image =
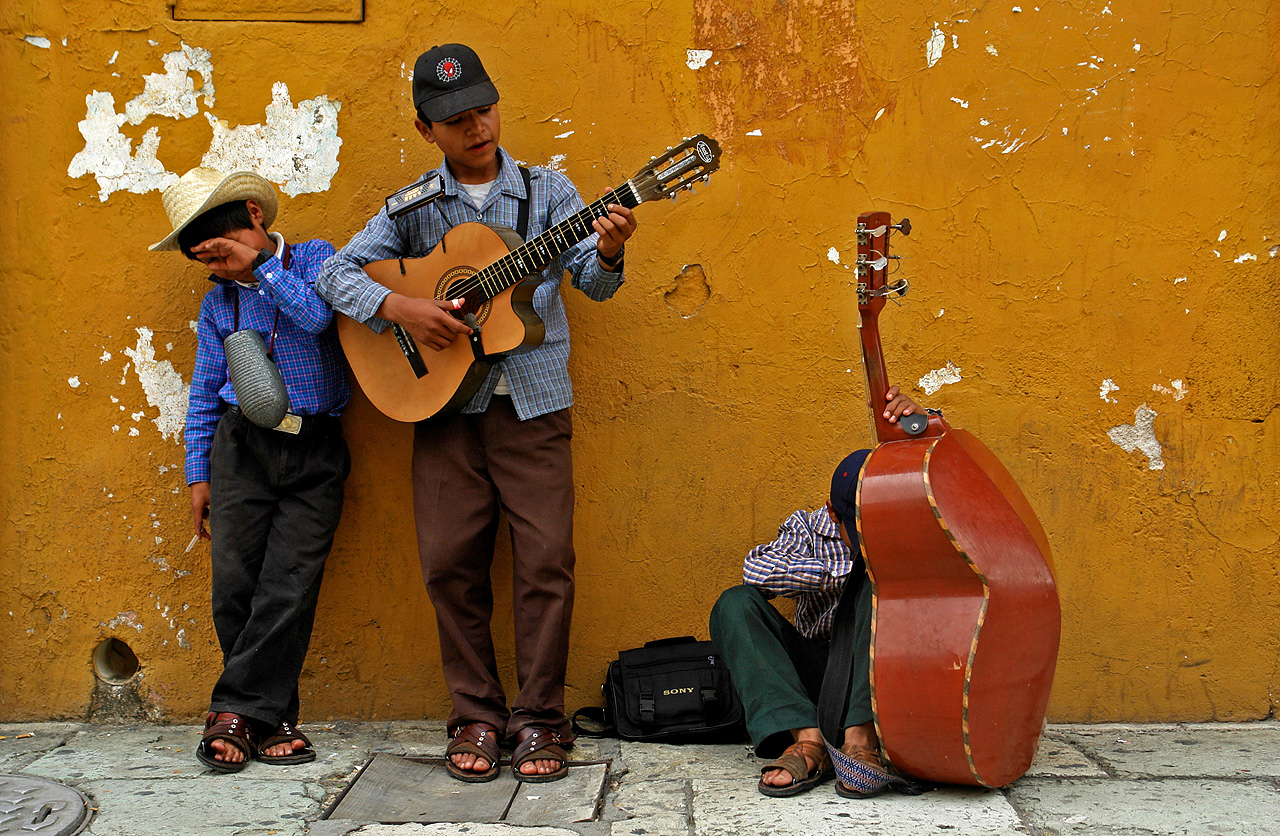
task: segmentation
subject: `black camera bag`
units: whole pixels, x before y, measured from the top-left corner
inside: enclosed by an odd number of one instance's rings
[[[643,647],[620,652],[618,659],[609,664],[603,688],[605,708],[584,708],[575,713],[572,723],[575,732],[588,737],[616,736],[624,740],[650,742],[703,742],[740,740],[745,732],[743,708],[727,668],[712,642],[695,640],[692,636],[649,641]],[[580,718],[604,724],[601,731],[586,730],[579,725]]]

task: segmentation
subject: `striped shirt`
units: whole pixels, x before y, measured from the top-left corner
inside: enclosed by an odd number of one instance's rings
[[[372,261],[428,255],[448,231],[462,223],[475,222],[512,228],[517,226],[520,200],[528,196],[518,166],[506,152],[499,149],[500,175],[480,207],[474,205],[446,165],[425,174],[419,183],[440,175],[444,193],[430,204],[391,220],[383,209],[326,264],[317,282],[317,291],[339,311],[381,333],[390,323],[374,315],[390,291],[368,277],[361,268]],[[545,340],[530,351],[514,353],[493,368],[463,411],[471,414],[486,410],[501,373],[505,372],[517,414],[523,420],[571,406],[574,398],[568,372],[569,330],[560,287],[565,271],[570,274],[571,284],[596,301],[609,300],[623,282],[622,272],[606,272],[596,258],[597,235],[593,234],[549,263],[533,296],[533,307],[545,324]],[[585,206],[572,182],[562,174],[545,168],[531,167],[528,235],[530,239],[579,211]]]
[[[315,293],[314,280],[325,260],[335,252],[331,244],[322,240],[312,240],[288,247],[289,268],[274,256],[253,272],[258,281],[256,288],[243,286],[209,275],[215,285],[203,299],[198,320],[196,363],[191,382],[185,432],[187,484],[210,480],[210,450],[218,422],[227,405],[238,403],[228,376],[223,340],[236,329],[234,295],[239,297],[239,329],[253,328],[262,334],[285,383],[292,414],[340,416],[349,399],[350,391],[330,307]]]
[[[788,597],[796,600],[795,625],[806,638],[826,640],[830,638],[834,612],[847,577],[860,559],[841,541],[838,529],[824,506],[812,511],[797,510],[781,524],[776,541],[754,547],[744,559],[743,583],[760,588],[767,595]]]

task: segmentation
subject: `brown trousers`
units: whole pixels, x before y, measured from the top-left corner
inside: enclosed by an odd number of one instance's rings
[[[457,414],[416,425],[413,460],[414,499],[420,559],[426,587],[437,616],[443,668],[453,704],[448,730],[476,721],[488,722],[509,738],[528,725],[541,725],[561,733],[566,742],[573,738],[564,710],[564,684],[574,592],[572,529],[574,502],[570,445],[573,424],[568,409],[520,422],[509,397],[497,396],[484,414]],[[500,509],[507,514],[513,550],[513,599],[518,693],[509,710],[498,673],[490,624],[494,604],[490,574]]]

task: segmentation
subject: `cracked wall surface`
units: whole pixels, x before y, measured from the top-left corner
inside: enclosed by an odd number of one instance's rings
[[[162,0],[58,5],[19,0],[0,6],[0,62],[6,118],[0,122],[0,305],[0,514],[0,720],[87,716],[94,695],[93,649],[108,637],[127,642],[142,664],[136,691],[149,716],[188,721],[203,712],[220,656],[209,618],[207,546],[193,547],[180,432],[205,277],[182,257],[145,250],[169,231],[158,194],[181,173],[200,164],[257,170],[280,188],[279,232],[343,244],[391,194],[439,161],[413,128],[408,76],[421,49],[459,39],[478,48],[502,95],[503,144],[524,162],[564,170],[590,199],[627,180],[650,156],[699,131],[722,145],[722,168],[693,194],[636,209],[639,231],[627,248],[627,285],[607,304],[566,293],[574,334],[577,590],[568,705],[596,704],[606,663],[620,650],[665,635],[706,635],[706,616],[720,590],[739,581],[742,556],[794,509],[821,504],[833,462],[868,441],[854,294],[857,214],[879,208],[912,219],[913,234],[892,241],[911,291],[879,318],[890,379],[987,443],[1019,481],[1050,537],[1065,620],[1051,716],[1054,721],[1246,719],[1273,715],[1280,693],[1280,486],[1280,368],[1280,109],[1280,17],[1269,4],[1195,0],[1167,7],[1088,0],[1040,5],[701,0],[595,9],[557,0],[534,7],[508,0],[473,7],[366,3],[363,23],[174,21]],[[302,685],[305,718],[441,718],[447,712],[432,611],[420,584],[407,476],[412,430],[383,418],[357,393],[343,423],[355,460]],[[514,692],[510,607],[495,612],[501,671]],[[503,533],[494,572],[497,600],[510,600],[510,549]]]

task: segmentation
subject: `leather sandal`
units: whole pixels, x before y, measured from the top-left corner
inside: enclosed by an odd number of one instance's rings
[[[564,778],[568,773],[567,754],[561,746],[560,734],[542,726],[528,726],[516,733],[514,740],[516,744],[511,760],[513,774],[517,780],[528,783],[542,783],[554,781]],[[541,774],[536,772],[529,774],[521,772],[519,767],[526,763],[543,759],[560,761],[560,767],[551,773]]]
[[[252,735],[248,720],[241,715],[229,712],[218,713],[211,711],[206,716],[205,729],[200,743],[195,750],[198,761],[219,772],[230,773],[239,772],[246,767],[253,754],[254,749]],[[241,751],[244,759],[234,763],[216,758],[217,753],[211,744],[219,739]]]
[[[782,770],[793,776],[793,782],[782,787],[765,783],[762,777],[758,784],[759,793],[771,797],[789,797],[804,793],[833,776],[834,772],[825,744],[809,740],[798,740],[791,745],[775,760],[761,768],[761,774],[773,770]],[[810,760],[815,764],[811,769],[808,764]]]
[[[256,744],[255,758],[264,764],[279,765],[291,765],[311,762],[316,759],[316,754],[309,739],[295,726],[287,721],[281,720],[272,735]],[[299,740],[305,745],[300,749],[293,749],[289,755],[267,755],[267,750],[274,746]]]
[[[470,783],[481,783],[491,781],[498,777],[500,755],[497,729],[493,725],[481,722],[474,722],[460,727],[455,730],[446,750],[446,769],[453,778]],[[484,772],[461,768],[453,761],[453,756],[458,754],[470,754],[489,761],[489,768]]]

